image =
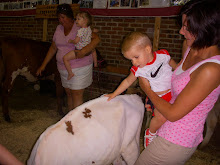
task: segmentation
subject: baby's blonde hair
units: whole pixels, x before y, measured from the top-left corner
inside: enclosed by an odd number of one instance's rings
[[[76,15],[78,16],[84,18],[82,19],[87,19],[87,26],[90,26],[92,23],[92,16],[87,12],[80,12]]]
[[[122,43],[121,49],[122,53],[123,54],[128,51],[132,48],[134,47],[145,48],[146,46],[150,46],[152,49],[152,45],[150,40],[148,36],[147,35],[147,34],[140,32],[131,32],[131,33],[127,35],[124,39]]]

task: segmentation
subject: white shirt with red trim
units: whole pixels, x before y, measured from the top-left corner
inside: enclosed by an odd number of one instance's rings
[[[131,70],[136,77],[143,77],[149,80],[150,86],[151,84],[151,89],[155,92],[159,92],[171,89],[171,84],[172,68],[169,64],[170,58],[170,56],[167,50],[163,49],[162,49],[155,52],[154,53],[154,58],[152,62],[145,64],[147,65],[142,68],[140,68],[133,66],[132,66]]]

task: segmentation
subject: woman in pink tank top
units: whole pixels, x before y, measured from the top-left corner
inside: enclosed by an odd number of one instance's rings
[[[142,88],[158,110],[168,121],[158,130],[158,135],[148,147],[142,152],[135,165],[149,165],[153,164],[168,165],[179,165],[184,164],[189,159],[203,139],[203,131],[205,120],[209,111],[212,109],[220,94],[220,49],[218,44],[220,43],[220,13],[219,8],[220,4],[219,0],[191,0],[182,7],[180,14],[182,21],[182,25],[180,32],[185,38],[183,46],[183,58],[172,75],[171,88],[172,99],[169,103],[159,97],[151,89],[147,79],[139,78],[141,87]]]

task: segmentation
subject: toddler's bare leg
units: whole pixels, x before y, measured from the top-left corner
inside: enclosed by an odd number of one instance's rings
[[[96,50],[95,49],[92,53],[93,60],[94,64],[94,67],[98,67],[97,58]]]
[[[74,51],[70,51],[70,52],[66,54],[63,58],[64,63],[68,73],[68,77],[67,80],[70,80],[74,75],[71,68],[69,61],[75,59],[76,58],[75,53]]]
[[[157,130],[166,122],[166,118],[156,109],[154,109],[154,113],[155,115],[151,120],[150,127],[149,128],[151,133],[156,133]]]

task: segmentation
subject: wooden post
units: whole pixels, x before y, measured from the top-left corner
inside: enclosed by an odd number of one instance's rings
[[[43,20],[43,41],[46,41],[47,39],[47,30],[48,20],[49,19],[45,18]]]
[[[160,31],[161,17],[156,17],[155,19],[154,32],[153,47],[153,52],[157,50],[158,50],[159,40]]]

